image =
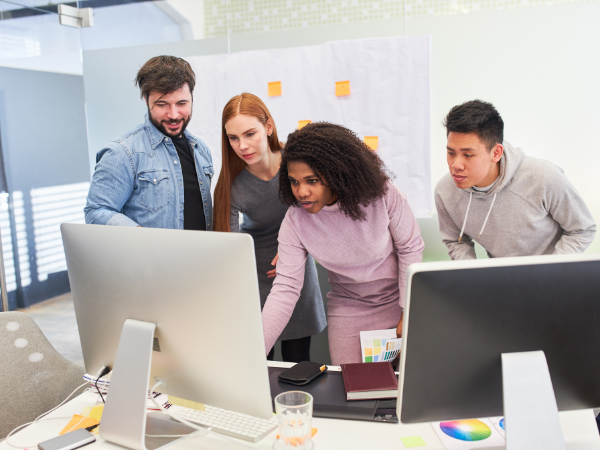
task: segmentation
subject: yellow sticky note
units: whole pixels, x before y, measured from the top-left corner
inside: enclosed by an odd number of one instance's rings
[[[372,348],[365,348],[364,353],[365,351],[365,356],[372,356]]]
[[[300,120],[298,123],[298,129],[302,129],[305,126],[313,122],[310,120]]]
[[[278,96],[282,95],[282,89],[280,80],[275,82],[269,82],[268,85],[268,96]]]
[[[176,405],[200,411],[205,411],[205,405],[201,403],[179,398],[172,396],[168,395],[168,400],[172,405]]]
[[[99,421],[100,423],[104,407],[104,404],[100,404],[95,406],[90,406],[83,408],[82,413],[84,416],[88,416]],[[98,435],[100,427],[96,427],[90,432],[95,435]]]
[[[345,96],[350,95],[350,81],[346,80],[348,81],[342,81],[336,82],[336,96]]]
[[[378,137],[376,136],[365,136],[364,141],[364,142],[371,150],[376,151],[378,147]]]
[[[427,446],[424,440],[420,436],[416,436],[414,437],[402,437],[401,439],[403,444],[405,448],[423,447]]]
[[[101,421],[101,419],[104,407],[104,403],[99,405],[86,407],[82,410],[82,415],[87,416],[97,420],[97,421]]]
[[[374,349],[375,351],[375,355],[379,355],[381,352],[381,348],[379,347]]]
[[[90,417],[85,417],[81,415],[73,415],[73,417],[71,420],[59,434],[59,435],[63,435],[69,432],[88,427],[98,424],[98,420],[94,419]]]

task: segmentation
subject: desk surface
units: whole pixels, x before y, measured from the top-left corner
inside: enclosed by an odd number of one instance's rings
[[[387,449],[404,449],[401,437],[421,436],[428,446],[419,448],[435,450],[445,450],[430,423],[408,425],[318,418],[313,418],[313,426],[319,430],[314,438],[315,448],[320,449],[366,449],[370,448]],[[59,431],[67,424],[73,414],[80,414],[84,408],[95,403],[98,395],[91,393],[84,393],[48,416],[62,419],[42,421],[15,434],[11,439],[11,443],[33,450],[37,447],[37,443],[57,436]],[[600,438],[592,410],[559,412],[562,429],[566,439],[567,450],[600,450]],[[190,450],[207,449],[232,450],[247,447],[258,449],[271,449],[278,433],[274,432],[255,445],[239,440],[227,440],[214,433],[185,440],[174,445],[173,450]],[[93,444],[86,446],[86,450],[115,450],[124,448],[102,440],[98,437],[97,441]],[[0,450],[15,450],[3,441],[0,445]],[[291,364],[273,362],[268,364],[279,367],[289,367]],[[339,370],[339,367],[330,366],[329,370]]]

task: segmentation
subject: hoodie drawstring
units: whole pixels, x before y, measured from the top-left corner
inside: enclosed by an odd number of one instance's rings
[[[497,194],[497,191],[494,195],[490,208],[487,214],[480,232],[478,236],[478,240],[479,239],[481,235],[482,235],[488,219],[492,210]]]
[[[464,231],[466,224],[470,207],[471,202],[472,198],[472,191],[470,194],[468,205],[465,216],[463,224],[459,237],[458,242],[461,242]]]
[[[466,226],[468,215],[472,199],[472,196],[473,192],[470,192],[470,195],[468,204],[464,220],[461,231],[459,237],[458,242],[461,242],[463,234],[464,234],[464,230]],[[493,199],[487,214],[480,232],[478,236],[478,240],[479,239],[481,235],[482,235],[493,207],[495,200],[496,200],[497,192],[494,195]]]

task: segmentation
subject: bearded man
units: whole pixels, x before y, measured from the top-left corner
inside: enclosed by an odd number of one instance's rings
[[[185,130],[192,116],[195,75],[188,61],[172,56],[159,56],[148,60],[138,72],[135,82],[148,109],[144,122],[117,140],[111,142],[97,154],[95,170],[84,210],[86,223],[108,225],[200,230],[212,230],[211,180],[214,174],[211,154],[205,143]]]

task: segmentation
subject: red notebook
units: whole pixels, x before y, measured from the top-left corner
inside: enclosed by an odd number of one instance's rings
[[[341,365],[343,379],[348,401],[353,400],[367,400],[391,398],[396,398],[398,394],[398,382],[394,372],[392,366],[389,362],[376,362],[372,363],[354,363]]]

